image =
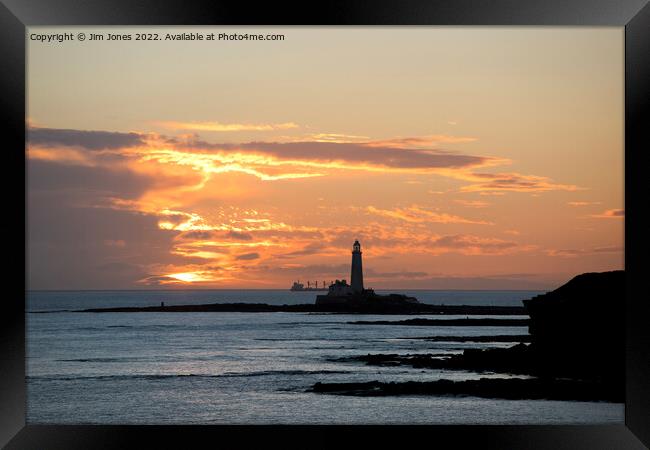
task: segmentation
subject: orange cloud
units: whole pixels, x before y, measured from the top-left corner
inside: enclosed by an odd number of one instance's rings
[[[490,205],[490,203],[482,201],[474,200],[466,200],[456,199],[455,202],[467,207],[474,208],[484,208]]]
[[[277,142],[324,142],[343,143],[358,142],[362,143],[368,140],[369,136],[362,136],[345,134],[335,133],[314,133],[312,134],[307,134],[300,136],[281,136],[277,137]]]
[[[573,191],[581,189],[575,185],[555,183],[547,177],[531,175],[525,175],[517,173],[473,173],[469,174],[462,174],[462,179],[478,183],[462,187],[460,191],[467,192],[478,192],[485,191],[490,192],[493,196],[495,191],[530,192],[530,193],[561,190],[566,191]]]
[[[566,203],[570,206],[579,207],[583,206],[596,205],[601,203],[602,202],[598,202],[578,201],[570,201]]]
[[[625,216],[625,211],[622,209],[610,209],[605,211],[600,214],[591,215],[591,217],[600,218],[624,218]]]
[[[200,131],[223,132],[256,131],[268,131],[283,130],[299,128],[299,125],[292,122],[280,123],[259,124],[241,123],[223,123],[214,121],[194,122],[182,122],[164,121],[155,123],[167,128],[174,129]]]
[[[363,144],[372,147],[383,147],[406,148],[426,148],[440,144],[448,144],[474,142],[478,140],[477,138],[439,134],[435,135],[431,135],[414,137],[395,138],[391,139],[370,141]]]
[[[604,247],[596,247],[588,249],[581,248],[575,249],[549,249],[544,252],[549,256],[555,257],[570,258],[575,258],[583,256],[596,254],[603,253],[621,253],[623,250],[623,248],[619,246],[608,246]]]
[[[372,214],[402,220],[408,222],[421,223],[425,222],[440,223],[456,223],[473,224],[490,225],[493,223],[485,221],[468,219],[458,216],[445,213],[438,213],[426,210],[416,205],[413,205],[407,208],[397,208],[389,210],[376,208],[372,206],[366,207],[366,211]]]
[[[472,235],[466,235],[459,234],[455,235],[443,236],[433,241],[433,253],[448,252],[455,252],[467,255],[503,254],[507,254],[522,250],[526,251],[534,249],[533,245],[523,247],[516,243],[511,241],[505,241],[501,239],[481,237]]]

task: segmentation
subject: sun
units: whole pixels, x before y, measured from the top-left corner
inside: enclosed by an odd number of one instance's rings
[[[193,282],[210,281],[210,278],[206,277],[206,276],[199,272],[184,272],[182,273],[169,274],[168,276],[172,278],[176,279],[180,281],[189,283]]]

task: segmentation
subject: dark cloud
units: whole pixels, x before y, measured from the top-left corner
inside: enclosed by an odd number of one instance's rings
[[[147,276],[142,279],[142,283],[151,286],[156,286],[165,285],[170,282],[178,282],[178,280],[172,277],[166,276],[150,275],[152,276]]]
[[[251,234],[247,233],[231,230],[225,235],[228,237],[232,239],[249,241],[253,239],[253,237]]]
[[[309,255],[316,254],[322,251],[326,246],[325,244],[318,242],[316,243],[309,244],[302,249],[277,255],[273,255],[280,259],[284,259],[293,258],[299,256],[305,256]]]
[[[115,170],[106,168],[71,165],[64,165],[54,162],[39,160],[29,160],[27,164],[27,181],[29,190],[55,191],[60,190],[77,190],[80,195],[100,194],[127,199],[137,198],[156,182],[153,178],[124,169]],[[91,197],[91,200],[96,200],[96,197]]]
[[[33,289],[128,289],[138,285],[137,281],[147,276],[147,267],[152,264],[190,264],[205,262],[200,258],[188,258],[172,253],[175,231],[159,229],[157,216],[137,212],[95,207],[74,207],[77,197],[66,191],[29,191],[27,201],[27,251],[28,288]],[[123,241],[129,244],[124,246],[104,245],[108,241]]]
[[[249,253],[243,254],[236,256],[235,260],[250,260],[259,259],[260,257],[259,253],[256,253],[252,252],[254,253]]]
[[[179,239],[190,240],[206,240],[210,239],[214,236],[214,232],[210,231],[196,230],[185,232],[178,236]]]
[[[27,138],[28,143],[33,145],[52,146],[56,147],[63,146],[68,146],[81,147],[90,150],[97,150],[114,149],[135,146],[144,144],[144,135],[137,133],[129,133],[98,131],[89,131],[68,129],[36,128],[32,127],[28,129]]]
[[[335,278],[348,278],[350,271],[350,264],[344,264],[329,265],[325,264],[314,264],[316,265],[296,266],[262,266],[256,267],[256,270],[266,274],[279,275],[304,279],[309,278],[319,278],[327,278],[327,282]]]
[[[194,230],[192,231],[185,232],[179,235],[179,239],[188,240],[204,240],[217,239],[222,240],[249,241],[253,239],[253,234],[231,230],[227,231],[215,230],[217,231],[207,230]],[[177,223],[183,222],[182,220]],[[185,216],[183,216],[183,217],[185,221]]]
[[[454,249],[479,248],[482,250],[502,250],[517,247],[518,243],[491,239],[483,239],[467,235],[447,235],[433,241],[433,245],[436,247],[450,248]]]
[[[369,279],[403,278],[406,279],[416,278],[420,278],[428,276],[429,274],[425,272],[411,272],[407,271],[397,272],[376,272],[366,268],[363,275]]]
[[[597,247],[589,249],[582,248],[578,249],[552,249],[546,250],[546,254],[550,256],[557,256],[570,258],[571,257],[575,257],[594,254],[611,253],[616,253],[623,252],[625,248],[618,246],[609,246],[607,247]]]
[[[211,149],[225,151],[246,151],[266,154],[282,159],[332,161],[344,161],[360,164],[364,163],[392,168],[415,169],[459,168],[483,165],[491,159],[487,157],[458,154],[436,149],[408,149],[386,146],[371,146],[355,143],[309,142],[276,143],[272,142],[255,142],[239,144],[213,144],[201,141],[192,141],[184,144],[185,147],[199,150],[204,149]]]
[[[96,270],[97,269],[101,271],[114,272],[132,272],[134,271],[139,272],[140,270],[139,266],[127,263],[121,262],[110,262],[102,264],[96,266]]]

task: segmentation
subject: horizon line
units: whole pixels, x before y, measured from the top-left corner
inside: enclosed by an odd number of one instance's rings
[[[113,292],[117,291],[126,292],[144,292],[167,291],[257,291],[280,291],[293,292],[289,289],[281,288],[164,288],[148,289],[143,289],[26,289],[25,292],[102,292],[109,291]],[[475,291],[512,292],[543,291],[546,289],[442,289],[434,288],[430,289],[426,288],[382,288],[373,290],[381,291],[392,290],[398,291],[400,290],[413,291],[452,291],[471,292]],[[310,291],[298,291],[301,292],[312,292]]]

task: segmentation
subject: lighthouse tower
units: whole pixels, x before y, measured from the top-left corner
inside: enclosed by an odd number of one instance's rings
[[[355,240],[353,247],[352,253],[351,276],[351,287],[354,293],[359,293],[363,292],[363,285],[362,262],[362,254],[359,241]]]

